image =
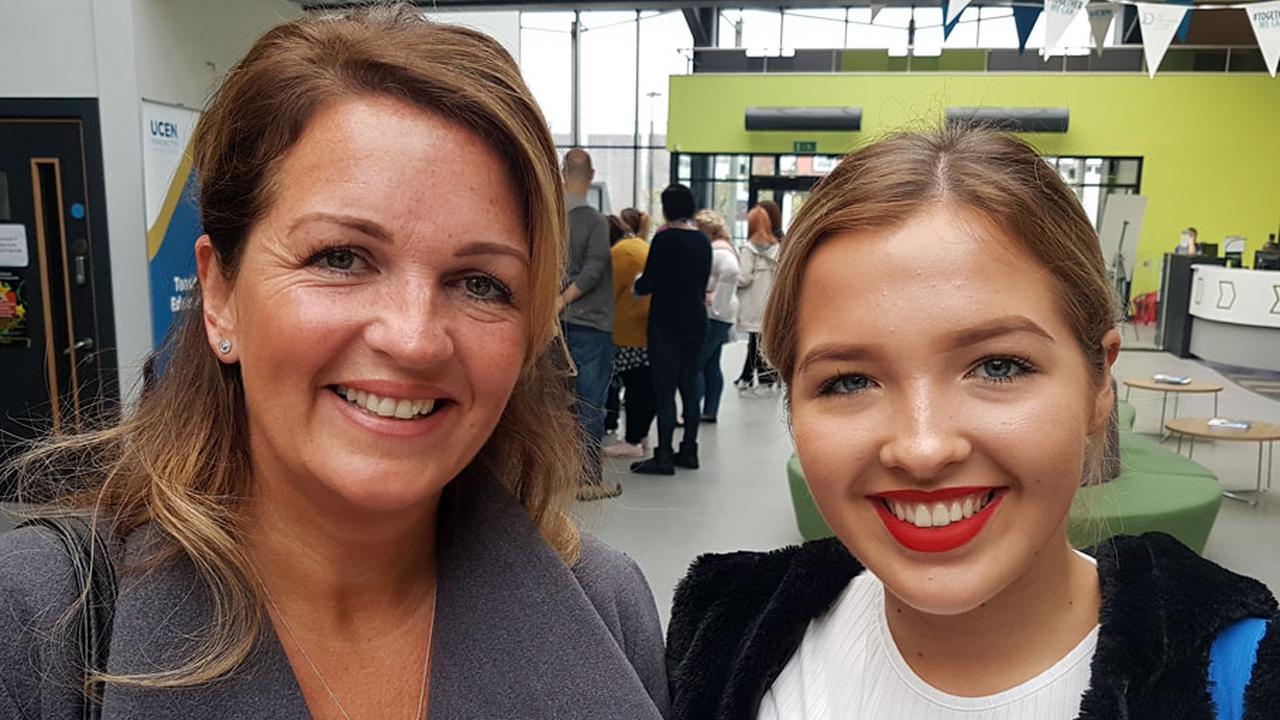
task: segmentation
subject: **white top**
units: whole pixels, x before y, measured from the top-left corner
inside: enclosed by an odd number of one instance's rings
[[[737,321],[738,329],[744,332],[761,332],[764,312],[779,263],[780,246],[776,243],[765,248],[760,248],[749,241],[739,249],[740,273],[738,281],[740,306]]]
[[[827,613],[811,621],[801,643],[762,700],[757,720],[830,720],[852,718],[859,720],[1022,720],[1072,720],[1078,717],[1081,699],[1089,685],[1091,660],[1097,644],[1097,626],[1067,655],[1040,675],[1004,692],[982,697],[961,697],[938,691],[917,676],[903,658],[890,633],[885,613],[884,586],[873,574],[866,570],[855,577]]]
[[[733,324],[737,318],[739,304],[737,296],[737,289],[740,271],[738,255],[731,244],[721,239],[712,243],[713,255],[712,268],[708,281],[707,291],[709,302],[707,312],[710,319]]]

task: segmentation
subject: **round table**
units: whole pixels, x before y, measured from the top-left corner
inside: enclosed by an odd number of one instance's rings
[[[1167,401],[1170,393],[1174,394],[1175,400],[1175,418],[1178,412],[1178,400],[1181,394],[1212,394],[1214,402],[1214,416],[1218,415],[1218,395],[1224,389],[1222,385],[1205,382],[1195,381],[1184,385],[1157,382],[1150,378],[1130,378],[1122,381],[1126,387],[1125,399],[1127,402],[1132,389],[1148,390],[1162,393],[1162,405],[1160,421],[1160,427],[1165,428]]]
[[[1185,435],[1190,441],[1189,457],[1193,457],[1195,440],[1200,439],[1241,442],[1258,442],[1258,453],[1256,487],[1254,491],[1223,492],[1226,497],[1256,505],[1257,496],[1265,491],[1263,487],[1263,451],[1265,445],[1267,452],[1266,477],[1266,489],[1270,490],[1274,447],[1274,442],[1280,439],[1280,425],[1263,422],[1252,421],[1249,429],[1243,430],[1209,427],[1209,418],[1178,418],[1169,421],[1165,426],[1168,431],[1178,436],[1178,451],[1181,451],[1182,439]],[[1248,498],[1242,496],[1247,494],[1254,497]]]

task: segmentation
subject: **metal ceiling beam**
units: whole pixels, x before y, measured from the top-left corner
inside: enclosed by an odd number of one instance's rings
[[[716,47],[718,37],[718,9],[711,7],[701,7],[691,8],[687,7],[682,10],[696,47]]]

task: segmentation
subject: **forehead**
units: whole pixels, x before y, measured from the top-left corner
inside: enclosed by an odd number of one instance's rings
[[[913,345],[961,326],[973,325],[986,318],[1020,314],[1029,317],[1056,336],[1070,333],[1061,309],[1058,286],[1048,271],[1000,229],[974,212],[938,205],[893,228],[839,234],[824,241],[810,257],[801,282],[798,337],[800,353],[809,345],[834,339],[873,342],[891,337]]]
[[[399,233],[411,233],[429,227],[434,230],[487,229],[492,240],[505,237],[524,244],[519,217],[521,204],[505,162],[497,152],[472,131],[448,119],[399,100],[381,97],[350,97],[329,103],[316,113],[293,148],[283,158],[274,177],[275,192],[273,209],[287,212],[334,211],[365,215]]]

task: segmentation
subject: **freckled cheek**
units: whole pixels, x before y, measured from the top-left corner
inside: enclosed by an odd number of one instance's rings
[[[1083,411],[1067,402],[1028,402],[994,407],[974,407],[969,416],[977,432],[972,435],[976,454],[985,455],[1017,480],[1023,492],[1034,493],[1073,494],[1078,483],[1087,427],[1082,418]]]
[[[793,435],[807,483],[819,504],[840,503],[846,499],[859,496],[879,460],[872,433],[861,422],[850,418],[795,411],[793,415]]]

